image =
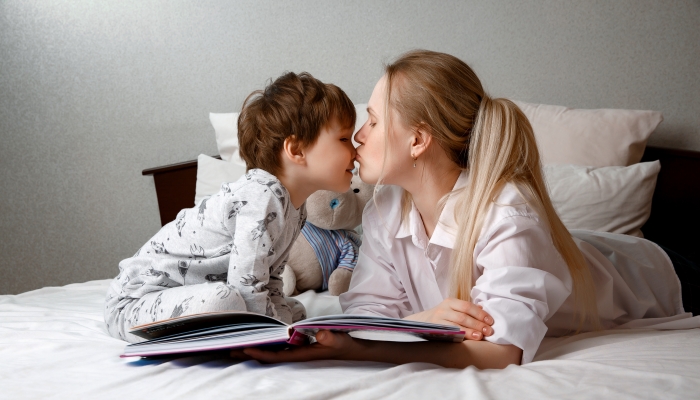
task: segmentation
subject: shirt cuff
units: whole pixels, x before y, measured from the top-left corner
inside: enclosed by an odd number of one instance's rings
[[[488,313],[493,317],[494,321],[492,327],[494,331],[493,335],[486,337],[485,340],[496,344],[509,345],[513,345],[523,350],[521,365],[531,362],[534,357],[537,350],[548,329],[540,317],[523,303],[509,299],[499,298],[494,298],[478,303]]]

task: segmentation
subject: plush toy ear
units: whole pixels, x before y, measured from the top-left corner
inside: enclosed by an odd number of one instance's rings
[[[360,179],[359,174],[355,172],[352,179],[350,189],[357,198],[357,206],[356,215],[355,226],[360,225],[363,211],[367,203],[373,197],[375,186],[364,182]]]

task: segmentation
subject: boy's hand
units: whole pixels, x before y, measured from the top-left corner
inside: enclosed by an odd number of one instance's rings
[[[403,319],[409,320],[457,326],[466,332],[465,340],[480,340],[493,334],[493,329],[491,326],[494,322],[493,318],[480,307],[470,302],[461,300],[448,298],[444,300],[437,306],[429,310],[414,314]]]

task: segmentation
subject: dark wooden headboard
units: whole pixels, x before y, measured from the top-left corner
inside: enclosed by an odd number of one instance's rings
[[[662,168],[659,174],[652,204],[652,211],[649,219],[642,229],[646,238],[674,250],[679,253],[700,264],[700,193],[700,152],[648,147],[645,152],[642,161],[660,160]],[[162,225],[174,220],[180,209],[193,207],[195,193],[197,169],[197,160],[144,170],[142,175],[153,175],[155,184]]]

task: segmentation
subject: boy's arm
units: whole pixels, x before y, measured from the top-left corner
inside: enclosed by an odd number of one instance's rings
[[[273,304],[279,319],[284,322],[289,324],[293,323],[291,310],[284,297],[283,290],[283,281],[281,276],[283,269],[287,262],[285,260],[280,266],[273,270],[267,287],[270,299]]]
[[[276,258],[274,246],[275,240],[283,230],[284,224],[284,207],[281,200],[274,195],[267,185],[257,183],[254,177],[251,182],[230,195],[223,210],[223,223],[233,238],[228,274],[228,283],[238,288],[240,293],[244,300],[248,311],[279,318],[274,306],[270,301],[269,287],[272,263]]]

